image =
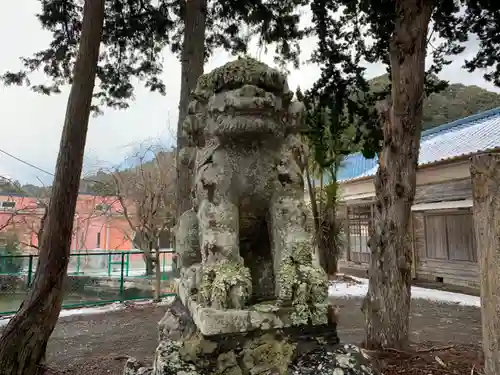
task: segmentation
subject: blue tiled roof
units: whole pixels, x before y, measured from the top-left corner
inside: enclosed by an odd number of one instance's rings
[[[500,148],[500,107],[480,113],[427,130],[422,133],[419,158],[419,166],[430,164],[449,159],[491,149]],[[378,167],[378,163],[377,158],[371,159],[364,158],[360,152],[347,156],[337,175],[340,182],[366,177],[374,176]]]

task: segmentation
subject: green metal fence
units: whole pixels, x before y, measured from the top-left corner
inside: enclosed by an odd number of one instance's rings
[[[93,306],[125,301],[154,298],[156,285],[156,275],[147,275],[142,252],[138,251],[86,251],[71,254],[68,270],[68,276],[66,281],[63,308],[73,308],[87,306]],[[16,312],[32,284],[38,263],[38,255],[34,254],[18,255],[6,254],[0,250],[0,315],[9,315]],[[160,268],[161,272],[160,297],[173,296],[172,282],[176,275],[176,269],[174,263],[172,250],[162,250],[160,254]]]

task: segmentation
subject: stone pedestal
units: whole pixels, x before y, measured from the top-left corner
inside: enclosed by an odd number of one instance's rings
[[[199,331],[205,336],[211,336],[224,334],[243,333],[259,330],[263,331],[277,329],[282,329],[299,325],[303,325],[301,316],[293,306],[280,306],[273,301],[269,301],[249,306],[247,309],[241,309],[219,310],[203,306],[196,301],[188,292],[181,283],[178,287],[178,296],[188,311]],[[308,322],[313,326],[323,326],[328,325],[328,303],[319,303],[308,307],[313,312]],[[334,320],[329,323],[336,323]]]
[[[270,320],[274,327],[262,329],[262,325],[248,321],[246,327],[257,327],[249,331],[227,332],[225,327],[231,324],[227,315],[222,315],[224,322],[220,327],[216,324],[204,325],[206,331],[220,333],[208,335],[203,334],[180,299],[176,298],[167,308],[167,312],[159,324],[159,343],[152,368],[141,368],[133,358],[128,361],[124,375],[210,375],[275,375],[296,374],[369,375],[376,374],[357,347],[348,345],[340,345],[337,335],[335,322],[317,325],[295,326],[288,324],[286,319],[274,318]],[[231,326],[241,329],[245,326],[240,319]],[[246,316],[257,316],[256,321],[261,322],[266,319],[259,318],[258,313],[252,314]],[[264,316],[279,316],[281,312],[275,314],[264,312]]]

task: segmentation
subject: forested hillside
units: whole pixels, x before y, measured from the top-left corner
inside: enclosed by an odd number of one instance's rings
[[[500,107],[500,94],[488,91],[477,86],[468,86],[461,84],[455,83],[449,85],[447,88],[439,93],[433,94],[424,100],[424,116],[423,123],[424,129],[428,129],[452,121],[480,112],[494,108]],[[387,84],[388,80],[387,75],[382,75],[371,80],[371,85],[374,90],[381,90]]]

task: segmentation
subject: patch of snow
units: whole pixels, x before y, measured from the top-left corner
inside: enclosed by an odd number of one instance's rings
[[[440,303],[448,303],[466,306],[480,307],[480,297],[460,293],[456,293],[413,286],[411,291],[413,299],[423,299]],[[336,298],[343,298],[364,297],[368,290],[368,279],[353,277],[351,278],[359,283],[350,283],[344,282],[332,283],[329,288],[329,296]]]
[[[75,309],[62,309],[58,318],[62,318],[72,316],[79,316],[88,315],[101,314],[119,311],[124,310],[128,306],[142,306],[151,304],[155,304],[157,306],[163,306],[167,305],[171,303],[174,297],[164,297],[161,302],[155,303],[151,300],[136,301],[132,302],[122,303],[114,303],[106,305],[94,307],[81,308]],[[0,327],[7,325],[10,320],[13,316],[9,316],[0,318]]]

